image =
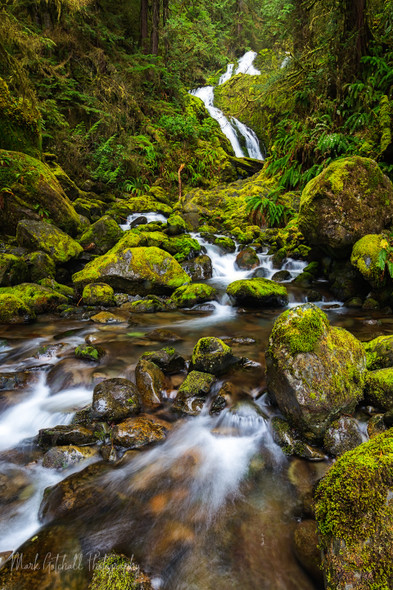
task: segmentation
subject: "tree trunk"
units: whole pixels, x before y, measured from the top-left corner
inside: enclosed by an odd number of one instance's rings
[[[346,0],[344,4],[344,36],[348,36],[351,41],[352,53],[352,61],[358,66],[361,58],[367,51],[370,39],[370,30],[368,26],[366,14],[367,6],[367,0]]]
[[[154,56],[158,54],[159,33],[160,17],[160,0],[153,0],[152,24],[152,35],[151,52]]]
[[[148,4],[148,0],[141,0],[140,9],[140,45],[144,53],[148,53],[148,8],[149,10]]]

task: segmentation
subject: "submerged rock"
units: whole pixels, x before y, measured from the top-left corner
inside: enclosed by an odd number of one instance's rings
[[[316,492],[316,513],[323,556],[323,566],[327,590],[344,590],[348,588],[364,589],[373,588],[390,588],[393,577],[393,446],[393,431],[389,430],[341,456],[330,469],[319,485]]]
[[[162,293],[174,291],[179,287],[190,282],[190,278],[184,271],[179,264],[171,255],[156,247],[138,247],[134,248],[118,246],[121,242],[107,253],[88,263],[83,270],[73,275],[73,281],[78,289],[91,282],[104,282],[117,289],[133,294]]]
[[[311,576],[315,580],[321,585],[323,582],[323,575],[321,567],[322,563],[321,554],[319,547],[319,542],[317,524],[315,520],[310,519],[297,523],[294,533],[293,545],[295,554],[297,558],[303,567]]]
[[[261,278],[238,280],[228,285],[226,293],[235,300],[236,304],[240,305],[260,307],[270,307],[268,306],[278,307],[285,306],[288,302],[288,296],[286,288],[282,285],[276,283],[268,279]]]
[[[136,387],[131,381],[121,378],[108,379],[98,384],[94,389],[92,407],[92,417],[96,420],[112,422],[116,422],[136,414],[140,413],[140,402],[138,392]]]
[[[357,156],[342,158],[333,162],[320,174],[308,183],[301,196],[299,219],[299,225],[300,229],[310,244],[324,248],[335,256],[344,257],[350,254],[351,249],[355,242],[367,234],[379,233],[382,229],[390,225],[393,215],[393,186],[390,180],[382,172],[375,161]]]
[[[366,359],[362,345],[357,339],[344,329],[330,327],[326,314],[313,304],[306,304],[284,312],[275,322],[269,341],[269,347],[266,355],[268,391],[273,394],[280,409],[291,425],[311,441],[321,440],[327,428],[341,413],[351,413],[362,397],[363,393]]]

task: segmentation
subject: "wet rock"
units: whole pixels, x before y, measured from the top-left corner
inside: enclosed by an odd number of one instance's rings
[[[95,444],[99,438],[98,433],[89,428],[75,424],[73,425],[61,425],[49,428],[39,430],[38,437],[38,443],[42,448],[55,446],[74,445],[78,446],[91,445]]]
[[[358,297],[352,297],[352,298],[345,302],[345,306],[351,309],[358,309],[362,308],[363,304],[363,302],[362,298]]]
[[[101,357],[105,355],[105,351],[100,347],[95,347],[87,344],[85,345],[80,345],[74,349],[74,353],[76,358],[87,361],[93,361],[98,362]]]
[[[66,469],[84,460],[91,459],[98,454],[98,450],[87,447],[79,447],[72,445],[68,445],[66,446],[58,446],[50,449],[44,454],[42,465],[46,468],[61,470]]]
[[[31,494],[28,489],[32,487],[32,483],[26,470],[14,466],[0,465],[0,505],[10,503],[22,499],[22,498],[27,499]]]
[[[384,423],[385,423],[387,427],[389,427],[393,426],[393,410],[390,410],[384,414],[383,417]]]
[[[40,221],[24,220],[19,222],[17,229],[17,238],[18,244],[31,250],[40,250],[47,253],[56,263],[64,263],[71,259],[79,257],[83,249],[79,244],[64,232],[53,225]]]
[[[140,402],[136,386],[129,380],[121,378],[113,378],[101,382],[94,388],[92,407],[92,417],[96,420],[112,422],[117,422],[129,416],[138,414],[140,411]]]
[[[168,218],[167,223],[167,231],[168,235],[173,236],[183,234],[188,231],[188,227],[186,222],[181,216],[177,214],[173,214]]]
[[[386,336],[380,336],[368,342],[363,343],[367,359],[367,369],[371,371],[384,368],[393,367],[393,335],[388,335]]]
[[[206,255],[203,255],[184,262],[181,265],[185,272],[193,279],[191,280],[195,282],[211,278],[213,273],[212,264],[210,257]]]
[[[354,244],[351,256],[351,263],[360,273],[367,282],[374,288],[381,288],[386,282],[384,270],[380,268],[378,260],[380,251],[381,251],[383,242],[387,244],[385,236],[378,234],[370,234],[364,236]]]
[[[184,340],[180,336],[170,330],[158,328],[146,334],[146,338],[149,340],[161,342],[178,342]]]
[[[393,367],[386,368],[368,372],[366,378],[366,389],[365,389],[367,398],[373,405],[386,411],[393,409]]]
[[[0,373],[0,391],[4,390],[8,390],[8,391],[26,387],[32,380],[36,379],[36,375],[28,371],[19,371],[21,372],[7,373]]]
[[[190,307],[197,304],[217,299],[217,290],[211,286],[201,283],[193,283],[193,284],[185,286],[179,288],[172,294],[171,299],[179,308]]]
[[[167,347],[158,351],[152,352],[147,352],[143,354],[141,358],[149,361],[153,363],[159,367],[165,374],[172,374],[180,372],[184,370],[186,366],[185,359],[173,348]]]
[[[140,216],[131,222],[130,227],[131,229],[136,227],[140,225],[147,224],[148,222],[147,217],[143,216]]]
[[[217,375],[225,373],[229,368],[235,364],[238,360],[232,353],[232,349],[221,340],[214,337],[206,337],[200,339],[194,348],[191,361],[192,366],[195,371],[200,371]]]
[[[195,415],[199,414],[206,400],[207,395],[208,395],[217,379],[214,375],[194,370],[190,372],[180,387],[173,406],[177,410],[191,415]]]
[[[89,247],[90,245],[89,251],[100,255],[104,254],[116,244],[121,238],[123,233],[120,227],[112,217],[105,215],[88,227],[79,240],[79,242],[83,248]]]
[[[141,247],[129,248],[122,238],[118,244],[107,253],[88,263],[83,270],[73,275],[73,281],[77,288],[81,288],[88,283],[101,281],[109,284],[116,289],[132,294],[164,293],[173,291],[177,288],[190,282],[190,278],[184,271],[179,264],[171,255],[156,247]]]
[[[253,248],[247,247],[240,251],[236,257],[235,263],[235,267],[239,269],[246,270],[250,270],[255,268],[259,266],[259,259],[257,254]]]
[[[51,257],[47,253],[40,251],[36,252],[33,252],[25,256],[24,259],[26,263],[28,268],[29,276],[31,282],[38,282],[43,279],[48,278],[54,278],[56,272],[56,268],[55,263]],[[18,282],[24,282],[23,280]]]
[[[131,302],[126,303],[122,306],[122,310],[126,311],[133,313],[149,313],[166,312],[171,311],[177,307],[171,300],[167,300],[158,297],[154,295],[150,295],[149,297]]]
[[[94,323],[103,324],[116,324],[127,323],[127,316],[120,313],[103,312],[104,311],[94,315],[90,318]]]
[[[324,248],[327,252],[339,257],[344,257],[349,254],[356,241],[368,234],[378,233],[385,227],[390,225],[393,214],[393,187],[391,182],[380,170],[377,163],[372,160],[356,156],[348,158],[342,158],[333,162],[320,174],[308,183],[301,196],[299,219],[299,227],[309,244]]]
[[[129,449],[137,449],[145,446],[149,444],[159,442],[165,439],[170,428],[169,424],[152,416],[144,415],[139,415],[141,416],[129,418],[114,427],[112,434],[112,440],[115,445]]]
[[[29,277],[28,267],[25,261],[21,258],[12,254],[0,253],[0,287],[12,286],[27,281]]]
[[[297,432],[291,428],[287,421],[276,416],[272,421],[273,437],[274,441],[280,446],[285,454],[289,456],[296,456],[311,461],[324,461],[326,458],[324,454],[318,449],[304,442]]]
[[[78,539],[78,535],[69,526],[57,525],[56,526],[42,529],[38,533],[21,545],[18,550],[8,561],[0,571],[0,587],[4,590],[31,590],[35,589],[46,590],[79,590],[88,586],[88,572],[84,565],[81,546]]]
[[[315,486],[326,474],[330,466],[329,461],[319,462],[312,462],[299,458],[295,458],[290,461],[288,471],[288,479],[295,490],[297,502],[296,515],[302,518],[315,518],[314,498],[313,498]]]
[[[285,311],[275,322],[269,341],[269,347],[266,355],[268,391],[273,394],[280,409],[290,424],[294,427],[310,442],[320,441],[330,424],[343,413],[351,413],[363,395],[364,379],[366,359],[362,345],[357,339],[344,329],[330,327],[326,314],[313,304],[307,304]]]
[[[280,270],[273,275],[271,280],[275,281],[276,282],[282,282],[287,281],[291,279],[291,274],[289,271],[285,270]]]
[[[252,275],[252,278],[265,278],[268,276],[269,272],[266,268],[262,267],[258,268],[256,268]],[[279,281],[277,281],[277,279],[273,278],[271,279],[277,282],[281,282]],[[274,273],[277,274],[279,273]]]
[[[238,280],[228,285],[226,293],[239,305],[261,307],[277,307],[285,306],[288,302],[288,296],[286,288],[282,285],[276,283],[268,279],[260,278],[248,279]]]
[[[323,568],[326,573],[326,586],[328,590],[350,588],[388,588],[393,577],[393,488],[392,481],[393,459],[393,432],[389,430],[339,457],[317,488],[315,496],[316,504],[316,514],[319,530],[321,548],[323,552]]]
[[[382,414],[378,414],[371,417],[367,425],[367,433],[370,439],[386,431],[387,429],[386,423]]]
[[[108,285],[104,283],[90,283],[84,287],[82,296],[84,305],[101,306],[115,306],[114,294],[114,290]]]
[[[324,448],[330,455],[337,456],[341,455],[346,452],[353,449],[362,443],[363,439],[361,431],[357,422],[354,418],[343,416],[340,419],[333,422],[327,430],[324,437]]]
[[[304,569],[309,573],[312,578],[320,584],[323,584],[323,576],[321,566],[322,565],[321,554],[319,547],[319,543],[317,525],[316,521],[310,519],[297,523],[294,533],[293,543],[294,553]]]
[[[153,407],[161,404],[164,398],[164,391],[168,388],[168,383],[162,370],[152,362],[142,358],[138,363],[135,370],[136,384],[143,405],[149,407]]]
[[[90,588],[93,590],[115,590],[118,580],[121,580],[121,588],[125,590],[154,590],[150,580],[147,575],[142,572],[138,565],[134,562],[133,558],[130,559],[122,555],[112,554],[108,554],[96,562]]]
[[[366,311],[376,311],[380,309],[380,304],[377,300],[372,297],[367,297],[362,306],[362,309]]]

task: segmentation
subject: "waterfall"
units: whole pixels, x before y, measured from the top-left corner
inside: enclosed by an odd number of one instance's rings
[[[190,91],[191,94],[201,99],[209,113],[219,124],[222,131],[229,140],[235,153],[236,157],[249,157],[258,160],[263,160],[264,158],[260,148],[259,141],[254,131],[233,117],[229,119],[225,116],[221,110],[214,106],[214,86],[206,86]],[[235,74],[260,75],[260,71],[253,66],[253,62],[258,53],[249,51],[239,59]],[[234,71],[234,64],[228,64],[226,71],[220,78],[218,84],[221,85],[228,81],[232,76]],[[244,149],[241,144],[245,145]]]

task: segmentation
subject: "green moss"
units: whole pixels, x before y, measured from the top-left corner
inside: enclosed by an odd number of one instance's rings
[[[225,251],[230,252],[235,252],[236,248],[236,245],[233,239],[224,236],[220,236],[220,237],[215,238],[213,243],[221,248]]]
[[[178,396],[183,399],[194,397],[206,397],[210,391],[213,384],[216,380],[216,377],[212,374],[204,372],[194,370],[189,373],[179,389]]]
[[[114,294],[113,288],[108,285],[104,283],[92,283],[85,286],[83,290],[82,298],[85,305],[94,305],[111,306],[115,305]]]
[[[188,225],[184,219],[178,214],[173,214],[168,218],[167,223],[167,231],[169,235],[176,235],[184,233],[188,230]]]
[[[41,140],[40,127],[41,122],[39,112],[31,105],[30,101],[20,99],[18,100],[12,97],[7,85],[5,81],[0,77],[0,130],[1,144],[4,149],[20,151],[35,157],[39,157]]]
[[[11,292],[0,292],[0,324],[7,324],[22,323],[34,319],[35,315],[29,306],[19,297]]]
[[[67,298],[63,295],[51,289],[46,288],[37,284],[25,283],[12,287],[0,288],[0,321],[3,323],[15,323],[22,317],[28,319],[34,318],[36,313],[43,313],[54,309],[59,305],[67,302]]]
[[[89,227],[83,234],[79,240],[79,243],[84,247],[94,245],[93,252],[95,253],[102,254],[106,252],[111,248],[123,237],[123,233],[118,224],[109,216],[105,215]]]
[[[116,218],[120,214],[123,218],[134,213],[154,212],[161,213],[165,215],[171,215],[172,209],[170,206],[157,200],[153,197],[148,195],[142,195],[137,197],[133,197],[126,200],[123,200],[115,204],[108,210],[108,214]]]
[[[201,283],[195,283],[190,285],[180,287],[175,291],[171,297],[171,300],[179,307],[189,307],[199,303],[216,299],[217,293],[216,289],[208,285]]]
[[[393,336],[381,336],[363,344],[366,352],[367,362],[367,370],[374,370],[393,366]]]
[[[65,296],[70,299],[73,299],[75,295],[73,288],[62,284],[60,284],[51,278],[45,278],[38,281],[38,284],[42,286],[57,292]]]
[[[226,291],[229,296],[234,298],[236,302],[247,305],[278,306],[286,305],[288,298],[287,290],[284,286],[267,279],[261,278],[256,278],[252,279],[246,279],[235,281],[228,286]]]
[[[121,555],[110,554],[99,560],[95,565],[93,578],[87,590],[151,590],[150,581],[133,561]]]
[[[0,253],[0,287],[11,286],[26,281],[28,277],[28,268],[26,262],[22,258],[12,255],[13,254]]]
[[[393,575],[392,547],[393,543],[393,505],[392,501],[393,477],[393,431],[389,430],[340,457],[319,485],[316,494],[316,516],[319,528],[322,549],[325,554],[325,570],[328,588],[342,588],[341,581],[345,581],[353,587],[364,589],[368,588],[381,589],[390,588]]]
[[[74,351],[76,358],[83,360],[93,361],[97,361],[104,355],[104,351],[102,349],[89,345],[81,345],[76,347]]]
[[[63,263],[73,258],[77,258],[82,253],[83,249],[79,244],[64,232],[58,228],[46,222],[42,222],[27,220],[23,220],[19,222],[17,229],[17,240],[19,245],[34,250],[41,250],[49,255],[56,262]]]
[[[366,394],[371,403],[386,411],[393,409],[393,367],[390,367],[368,372],[366,379]]]
[[[379,268],[378,261],[379,254],[382,248],[381,244],[384,239],[384,236],[380,234],[370,234],[363,237],[354,244],[351,256],[351,263],[373,287],[377,288],[383,286],[384,282],[384,272]]]
[[[294,355],[300,353],[309,353],[313,352],[322,335],[326,334],[329,327],[329,323],[325,313],[314,305],[310,304],[300,306],[294,309],[290,309],[283,313],[275,323],[271,335],[271,339],[275,341],[279,345],[283,345]],[[290,318],[290,322],[286,321]]]

